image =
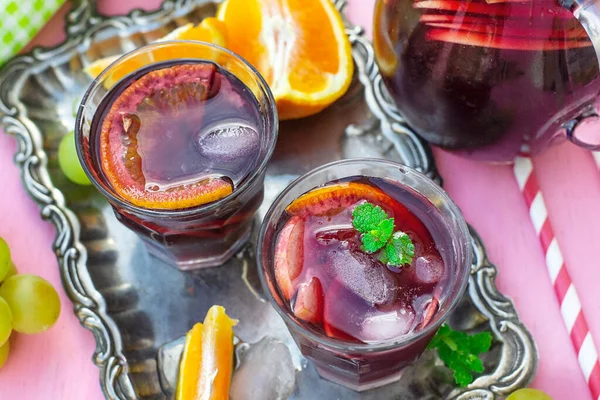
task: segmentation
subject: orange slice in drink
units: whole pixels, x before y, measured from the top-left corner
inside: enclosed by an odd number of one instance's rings
[[[302,218],[296,216],[289,220],[280,233],[278,239],[275,252],[274,267],[274,271],[277,284],[286,300],[290,300],[293,295],[294,289],[292,281],[298,277],[302,271],[304,260],[304,242],[305,224]]]
[[[372,186],[360,183],[352,182],[333,184],[315,189],[302,195],[292,202],[285,210],[292,215],[303,215],[307,214],[316,215],[322,215],[335,214],[344,208],[351,206],[359,201],[364,200],[388,209],[394,210],[400,206],[398,202],[382,191]]]
[[[213,306],[208,311],[203,324],[198,323],[188,332],[181,360],[176,395],[176,400],[229,400],[229,389],[233,367],[233,328],[238,322],[226,315],[224,307],[218,306]]]
[[[221,82],[214,64],[208,63],[178,65],[151,71],[133,82],[114,100],[102,123],[99,148],[101,165],[107,179],[117,194],[135,206],[153,209],[182,209],[197,206],[216,201],[230,194],[233,190],[232,181],[219,176],[203,175],[195,179],[177,179],[173,175],[163,179],[160,171],[147,172],[143,162],[160,161],[161,171],[176,160],[161,160],[160,154],[179,154],[192,144],[193,139],[179,132],[179,129],[189,129],[189,124],[199,124],[203,116],[202,102],[218,93]],[[186,126],[177,127],[183,113],[194,116],[193,120],[180,122]],[[144,151],[151,154],[144,159]]]
[[[345,32],[342,18],[330,0],[227,0],[220,6],[216,17],[225,23],[228,34],[227,48],[240,55],[256,67],[266,80],[274,94],[280,119],[300,118],[319,112],[343,95],[351,83],[354,68],[349,40]]]
[[[193,45],[193,44],[156,49],[152,54],[128,59],[114,68],[104,83],[105,87],[110,88],[117,82],[131,73],[145,66],[156,62],[179,58],[189,58],[194,57],[212,59],[210,52]],[[215,18],[205,18],[199,25],[195,26],[191,23],[181,26],[155,42],[173,40],[187,40],[207,42],[221,46],[225,46],[227,42],[227,34],[225,24]],[[89,65],[85,70],[91,77],[95,78],[121,55],[116,55],[100,59]]]

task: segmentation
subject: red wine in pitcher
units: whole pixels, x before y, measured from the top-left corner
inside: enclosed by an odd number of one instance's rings
[[[403,115],[418,134],[433,144],[459,151],[474,158],[490,161],[511,161],[520,151],[538,152],[546,147],[562,130],[563,124],[576,117],[584,105],[592,104],[600,90],[598,59],[586,31],[570,11],[562,7],[557,0],[516,1],[512,0],[379,0],[375,10],[374,41],[378,63],[389,91]]]

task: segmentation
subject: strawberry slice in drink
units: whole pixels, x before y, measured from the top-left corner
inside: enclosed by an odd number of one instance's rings
[[[275,251],[274,272],[277,284],[282,294],[286,300],[290,300],[294,294],[295,290],[293,282],[301,273],[304,261],[304,243],[305,221],[300,217],[294,217],[289,220],[281,231],[278,238]]]
[[[312,277],[308,283],[303,283],[299,285],[293,308],[294,315],[300,319],[310,323],[318,323],[322,322],[323,318],[324,301],[323,290],[320,280],[316,277]]]

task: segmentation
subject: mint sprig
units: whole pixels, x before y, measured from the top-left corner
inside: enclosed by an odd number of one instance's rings
[[[411,263],[414,256],[414,245],[409,236],[405,233],[400,231],[394,232],[394,220],[380,207],[367,202],[355,207],[352,213],[353,217],[352,223],[355,229],[361,233],[362,250],[370,254],[380,251],[378,257],[382,263],[394,266],[399,266]]]
[[[473,372],[480,373],[484,371],[484,367],[479,354],[489,351],[492,341],[492,335],[488,332],[483,332],[471,335],[461,331],[452,330],[448,325],[442,325],[428,346],[428,349],[436,349],[440,358],[448,368],[452,370],[456,384],[461,387],[465,387],[473,381]]]

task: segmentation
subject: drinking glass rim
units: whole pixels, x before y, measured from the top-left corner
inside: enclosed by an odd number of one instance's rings
[[[467,224],[458,207],[441,187],[428,177],[420,172],[405,165],[387,160],[374,158],[352,158],[331,162],[318,167],[295,179],[278,195],[265,215],[259,232],[256,253],[258,272],[262,287],[270,303],[284,320],[285,324],[292,325],[311,340],[336,350],[354,352],[373,352],[390,350],[400,346],[410,345],[439,328],[445,319],[457,306],[466,290],[469,279],[472,260],[471,238]],[[263,249],[264,240],[268,223],[272,219],[275,207],[290,190],[302,181],[332,167],[355,163],[377,164],[400,169],[427,182],[450,207],[452,214],[459,217],[459,229],[467,240],[465,257],[468,270],[457,288],[456,295],[451,297],[446,310],[437,321],[431,324],[424,329],[417,332],[413,332],[391,343],[386,342],[371,344],[360,344],[350,343],[337,339],[333,339],[316,333],[306,328],[294,320],[278,303],[269,289],[262,263]]]
[[[269,86],[257,69],[241,56],[225,48],[208,42],[188,40],[166,40],[147,44],[121,55],[107,66],[92,82],[88,87],[78,107],[75,122],[75,145],[78,157],[85,173],[96,188],[111,201],[128,211],[147,216],[162,216],[166,214],[175,217],[183,217],[196,214],[198,211],[209,212],[214,210],[237,197],[240,193],[244,192],[265,169],[274,151],[278,136],[279,119],[275,101]],[[151,209],[137,206],[126,201],[105,188],[90,172],[87,164],[84,160],[83,144],[81,140],[82,135],[77,134],[83,121],[83,111],[89,98],[94,90],[113,67],[127,59],[136,55],[144,50],[161,47],[168,45],[174,45],[178,46],[184,44],[212,48],[229,56],[241,62],[249,71],[251,76],[258,80],[259,86],[265,95],[268,109],[262,114],[267,114],[267,120],[272,119],[272,135],[265,156],[254,170],[231,194],[213,202],[184,209],[171,210],[167,209]],[[206,61],[219,65],[216,61],[207,60]]]

